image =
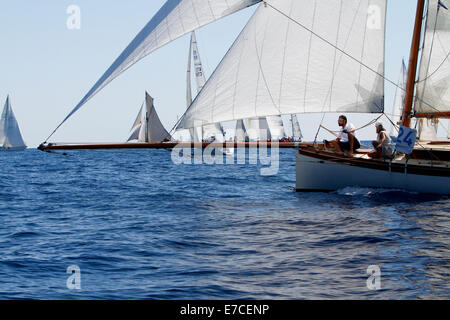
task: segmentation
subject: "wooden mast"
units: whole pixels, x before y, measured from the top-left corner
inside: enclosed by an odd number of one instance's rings
[[[405,104],[402,117],[402,124],[406,127],[410,127],[412,111],[412,108],[414,97],[415,82],[416,76],[421,35],[422,27],[422,22],[425,4],[425,0],[418,0],[416,16],[415,24],[412,43],[411,48],[409,64],[408,77],[407,83],[405,100]]]

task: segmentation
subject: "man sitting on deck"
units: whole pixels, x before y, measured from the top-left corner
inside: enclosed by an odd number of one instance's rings
[[[339,126],[342,127],[341,131],[337,139],[336,139],[325,144],[328,146],[328,143],[338,151],[336,152],[342,153],[343,151],[348,153],[349,156],[353,155],[354,152],[359,148],[360,148],[360,144],[354,133],[355,131],[355,126],[351,123],[347,123],[347,117],[344,115],[340,115],[338,121]]]

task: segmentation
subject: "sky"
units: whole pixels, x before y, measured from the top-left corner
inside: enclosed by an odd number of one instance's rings
[[[14,0],[0,0],[0,99],[2,106],[8,94],[25,141],[29,147],[36,147],[43,142],[80,100],[163,4],[166,0],[133,0],[129,1],[91,0]],[[156,109],[165,127],[170,130],[186,109],[186,74],[189,39],[187,35],[156,51],[139,62],[112,82],[92,99],[60,128],[50,142],[118,142],[125,141],[143,101],[146,90],[154,97]],[[388,0],[385,73],[390,80],[397,82],[402,58],[408,59],[416,6],[416,0]],[[254,6],[206,26],[197,31],[199,49],[206,74],[211,74],[255,10]],[[306,139],[313,139],[323,115],[302,115],[299,120]],[[73,14],[67,12],[72,5],[80,9],[80,28],[69,28],[67,24]],[[374,115],[351,115],[351,120],[358,128],[373,119]],[[386,108],[390,110],[395,92],[395,87],[387,83],[385,88]],[[336,115],[330,114],[325,117],[325,126],[337,131]],[[359,132],[359,139],[375,139],[373,127]],[[323,132],[318,138],[329,138],[329,134]]]

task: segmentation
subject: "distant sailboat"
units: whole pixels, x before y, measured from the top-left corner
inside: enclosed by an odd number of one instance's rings
[[[301,130],[296,114],[292,114],[291,116],[292,128],[293,135],[292,137],[293,141],[298,142],[302,141],[303,136]]]
[[[26,146],[21,134],[19,127],[11,106],[9,97],[8,95],[2,114],[0,124],[0,151],[20,151],[26,149]]]
[[[206,77],[201,60],[195,33],[194,30],[191,34],[190,46],[188,58],[187,85],[187,105],[188,109],[192,102],[191,73],[191,68],[192,62],[194,65],[194,70],[197,87],[197,94],[201,91],[206,82]],[[220,123],[216,123],[198,127],[193,127],[189,129],[191,136],[191,140],[194,142],[199,142],[202,140],[222,142],[224,141],[224,135],[223,128]]]
[[[145,96],[145,100],[131,129],[131,133],[127,141],[130,142],[143,142],[147,143],[152,142],[158,142],[170,140],[170,135],[163,126],[158,116],[153,103],[153,99],[146,91]]]

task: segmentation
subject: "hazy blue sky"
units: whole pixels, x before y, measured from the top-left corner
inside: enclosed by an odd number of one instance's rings
[[[166,0],[133,0],[129,1],[91,0],[74,0],[70,1],[56,0],[0,0],[0,37],[2,44],[0,52],[0,99],[3,106],[7,94],[10,94],[12,106],[28,146],[34,147],[41,143],[72,109],[162,5]],[[155,105],[164,125],[169,131],[185,108],[185,78],[189,37],[185,36],[155,52],[141,61],[110,84],[90,101],[61,128],[51,141],[78,142],[104,141],[109,142],[124,141],[140,107],[146,90],[155,98]],[[388,5],[386,52],[386,76],[396,82],[402,57],[408,58],[416,4],[416,0],[389,0]],[[254,6],[203,28],[197,32],[199,47],[207,75],[211,74],[215,67],[254,11]],[[68,30],[66,23],[69,16],[66,11],[70,5],[77,5],[81,10],[81,28],[77,30]],[[305,134],[310,137],[314,135],[320,120],[319,115],[308,115],[299,119]],[[392,103],[394,88],[386,84],[386,103],[388,109]],[[336,129],[335,115],[328,115],[326,124]],[[362,125],[367,117],[354,116],[352,122]],[[361,133],[362,137],[374,137],[373,127]]]

